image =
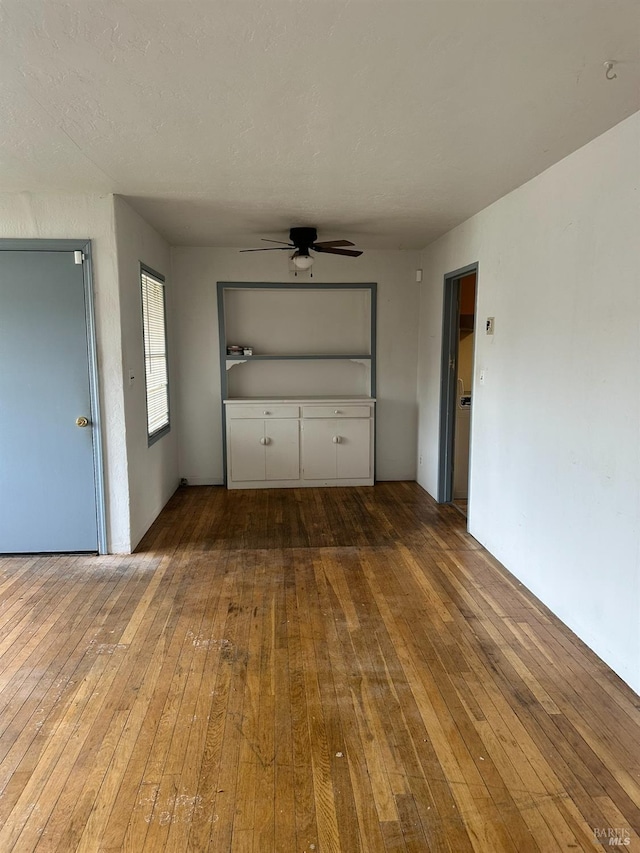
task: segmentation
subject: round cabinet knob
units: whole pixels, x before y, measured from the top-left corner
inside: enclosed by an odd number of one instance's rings
[[[267,442],[266,438],[265,437],[261,437],[259,440],[259,441],[261,445],[265,445]]]
[[[270,412],[265,410],[263,413],[263,415],[270,415]]]
[[[334,414],[341,414],[341,411],[336,409],[335,411],[334,409]]]
[[[75,422],[78,427],[83,428],[87,427],[89,425],[89,421],[87,417],[82,416],[77,418]]]
[[[341,443],[341,437],[339,436],[333,436],[332,440],[334,444],[337,444]]]

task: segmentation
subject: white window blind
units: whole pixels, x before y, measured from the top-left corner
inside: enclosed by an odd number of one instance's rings
[[[147,425],[149,438],[159,437],[169,429],[168,368],[167,357],[165,303],[164,292],[164,279],[141,266],[143,329],[147,411]]]

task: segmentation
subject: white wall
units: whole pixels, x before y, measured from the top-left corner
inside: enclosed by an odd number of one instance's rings
[[[295,279],[289,276],[286,253],[274,252],[240,254],[237,249],[173,248],[172,253],[172,275],[175,287],[174,300],[178,362],[178,377],[175,383],[180,447],[180,475],[193,484],[222,482],[223,474],[216,282],[221,281],[289,281],[301,283],[378,282],[377,371],[377,475],[379,479],[415,479],[416,411],[415,387],[416,379],[418,286],[414,280],[419,253],[399,251],[368,251],[357,260],[338,257],[317,257],[313,280],[304,274]]]
[[[478,329],[486,316],[496,316],[494,337],[476,334],[469,530],[636,690],[640,690],[640,364],[640,116],[639,112],[438,240],[423,252],[418,379],[420,482],[434,496],[437,488],[438,426],[443,276],[448,272],[478,260]],[[486,384],[478,383],[481,368],[486,369]]]
[[[174,421],[173,391],[175,374],[170,375],[170,415],[172,423],[170,432],[148,447],[143,343],[141,311],[140,261],[165,277],[165,288],[169,361],[172,369],[174,359],[172,329],[173,286],[170,274],[170,254],[168,245],[123,199],[115,196],[114,203],[116,248],[118,260],[122,325],[122,380],[124,387],[124,404],[128,471],[131,548],[135,547],[177,487],[179,482],[177,430]],[[129,384],[129,370],[134,374],[133,384]]]
[[[130,549],[128,493],[124,403],[122,389],[122,361],[120,327],[120,303],[112,196],[16,193],[0,195],[0,236],[4,238],[29,239],[65,239],[88,238],[92,241],[96,327],[103,433],[108,548],[110,552],[126,552]]]

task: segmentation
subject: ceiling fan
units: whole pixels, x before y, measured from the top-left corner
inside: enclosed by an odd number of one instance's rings
[[[263,238],[264,242],[283,243],[279,246],[239,250],[243,252],[266,251],[293,251],[291,258],[297,270],[307,270],[312,266],[314,259],[310,252],[327,253],[353,257],[360,256],[363,251],[344,248],[355,244],[347,240],[334,240],[317,242],[317,229],[312,227],[295,227],[290,229],[289,235],[290,243]]]

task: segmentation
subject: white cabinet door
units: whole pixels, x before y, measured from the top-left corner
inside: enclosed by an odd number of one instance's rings
[[[228,439],[230,443],[230,479],[237,482],[248,481],[264,481],[266,477],[265,448],[264,441],[264,421],[256,419],[232,419],[230,423]]]
[[[303,478],[307,480],[322,479],[368,479],[371,475],[370,446],[371,422],[368,418],[318,419],[304,419],[303,434]]]
[[[304,419],[303,424],[303,479],[312,480],[335,479],[337,470],[336,449],[333,439],[336,435],[335,428],[335,421],[326,419],[318,419],[308,420]]]
[[[371,425],[370,419],[344,419],[335,423],[335,434],[339,440],[336,445],[337,465],[336,477],[340,479],[368,479],[371,475],[370,443]]]
[[[259,482],[267,480],[298,480],[300,473],[299,450],[299,428],[297,419],[276,419],[272,420],[233,418],[230,422],[229,432],[230,452],[230,479],[234,482]]]
[[[263,422],[265,442],[266,480],[298,480],[300,475],[299,446],[299,429],[298,420],[290,419],[275,419]]]

